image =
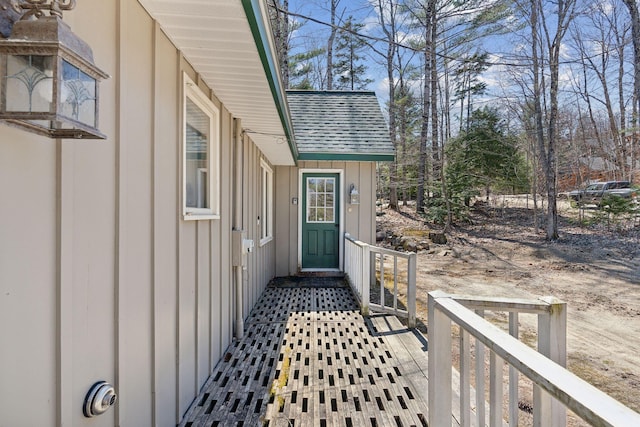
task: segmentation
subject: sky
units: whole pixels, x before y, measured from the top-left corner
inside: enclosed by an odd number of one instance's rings
[[[522,96],[522,89],[513,86],[513,78],[518,75],[523,76],[528,74],[528,68],[514,66],[518,55],[529,53],[531,49],[530,30],[518,28],[518,19],[512,18],[504,21],[505,34],[488,37],[477,43],[477,49],[488,51],[490,60],[496,62],[479,79],[487,84],[488,90],[484,96],[476,99],[474,106],[493,105],[506,99]],[[575,44],[572,40],[575,29],[571,29],[566,35],[562,45],[561,61],[565,62],[561,70],[561,89],[566,99],[576,98],[575,87],[583,79],[581,67],[575,60],[580,57],[576,52]],[[377,4],[377,0],[340,0],[338,7],[338,16],[345,18],[352,14],[357,22],[364,24],[363,33],[374,36],[382,36],[378,27],[378,17],[372,5]],[[304,51],[316,47],[325,47],[329,32],[328,26],[293,16],[293,19],[304,24],[292,35],[293,51]],[[387,102],[388,85],[386,78],[386,69],[381,56],[371,52],[367,58],[367,77],[374,81],[367,88],[375,91],[382,106]],[[319,21],[330,22],[329,0],[289,0],[289,10],[297,14],[311,17]],[[594,8],[576,21],[576,27],[585,33],[585,44],[595,54],[603,50],[596,42],[590,39],[598,35],[597,22],[593,22],[598,15]],[[597,0],[593,4],[602,11],[611,12],[614,4],[620,7],[620,0]],[[590,89],[596,96],[601,96],[601,86],[594,75],[589,75],[588,80]],[[610,87],[614,88],[616,75],[611,68],[605,71],[606,78],[612,79]],[[553,29],[554,10],[549,8],[544,15],[550,20],[549,27]],[[417,37],[406,32],[403,42],[408,43],[409,39]],[[414,83],[416,90],[420,90],[421,83],[418,78]],[[579,7],[586,7],[589,1],[578,1]],[[626,67],[631,73],[631,64]],[[631,81],[628,75],[626,85]],[[631,59],[630,51],[626,56]],[[606,28],[608,24],[600,22]],[[627,11],[622,8],[622,15]],[[380,44],[378,48],[385,49]]]

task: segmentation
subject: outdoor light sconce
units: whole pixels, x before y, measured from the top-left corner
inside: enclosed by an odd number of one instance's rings
[[[62,21],[62,12],[75,8],[76,0],[0,0],[0,114],[0,120],[26,130],[53,138],[104,139],[105,135],[98,130],[99,95],[99,81],[110,77],[94,65],[92,50],[88,44],[75,35],[67,24]],[[50,14],[45,16],[45,10]]]
[[[354,184],[351,184],[349,192],[349,203],[352,205],[359,205],[360,203],[360,196],[358,191]]]

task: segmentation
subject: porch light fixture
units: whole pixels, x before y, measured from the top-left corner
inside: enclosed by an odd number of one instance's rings
[[[351,184],[349,192],[350,199],[349,197],[349,203],[352,205],[359,205],[360,203],[360,196],[358,191],[354,184]]]
[[[99,96],[99,80],[109,78],[107,74],[95,66],[90,46],[73,33],[68,25],[62,21],[62,12],[75,8],[76,0],[2,0],[0,21],[10,22],[22,13],[22,17],[13,24],[8,38],[0,38],[0,120],[28,131],[54,138],[97,139],[105,138],[98,128]]]

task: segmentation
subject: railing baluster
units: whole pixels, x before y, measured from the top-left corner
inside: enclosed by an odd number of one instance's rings
[[[470,427],[471,419],[471,409],[470,392],[471,388],[470,379],[470,336],[464,329],[460,328],[460,427]]]
[[[371,260],[370,251],[370,247],[367,245],[363,248],[361,257],[362,259],[361,263],[362,263],[360,271],[362,276],[361,280],[363,297],[362,298],[362,302],[361,313],[365,316],[369,316],[370,292],[370,277],[371,271],[370,264]]]
[[[509,427],[517,427],[519,423],[518,421],[519,409],[518,405],[519,401],[518,393],[519,394],[518,388],[519,376],[517,369],[510,365],[509,372]],[[509,312],[509,334],[518,340],[519,335],[518,312]]]
[[[476,338],[476,353],[475,368],[476,372],[475,376],[476,380],[475,382],[476,388],[476,425],[484,427],[486,418],[485,413],[485,349],[483,344]],[[476,314],[484,318],[484,310],[476,310]]]
[[[490,351],[490,427],[501,427],[503,422],[502,414],[503,394],[503,360],[494,353],[496,352]]]
[[[394,289],[393,306],[394,310],[398,310],[398,262],[397,255],[393,257],[394,265],[393,272],[394,270]]]
[[[385,257],[384,254],[380,254],[380,304],[383,308],[385,305],[385,291],[384,293],[385,286],[384,269],[385,271],[384,265],[384,261]]]
[[[407,300],[408,322],[408,326],[412,328],[416,327],[416,321],[417,311],[416,307],[417,291],[416,285],[417,265],[417,255],[413,253],[408,256],[407,267],[408,270],[407,275]]]

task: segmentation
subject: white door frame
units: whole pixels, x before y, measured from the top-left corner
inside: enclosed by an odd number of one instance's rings
[[[343,263],[344,261],[343,255],[344,247],[345,218],[344,181],[344,169],[308,168],[299,168],[298,185],[298,247],[297,251],[298,257],[298,270],[303,272],[322,271],[343,271],[344,267]],[[303,174],[307,173],[329,173],[338,174],[340,178],[339,195],[340,200],[338,218],[340,222],[339,231],[339,269],[302,269],[302,226],[303,220],[302,216],[304,211],[303,188]]]

